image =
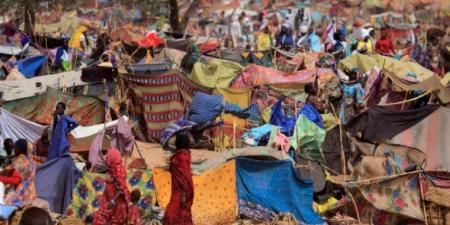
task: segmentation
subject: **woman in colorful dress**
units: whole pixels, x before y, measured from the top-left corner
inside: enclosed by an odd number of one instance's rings
[[[108,172],[105,181],[106,183],[103,195],[100,199],[100,208],[94,215],[94,225],[123,225],[128,223],[128,207],[130,199],[130,196],[126,181],[126,171],[122,160],[121,153],[116,149],[110,149],[107,154],[106,159],[108,168]]]
[[[28,142],[24,139],[19,139],[15,144],[14,148],[14,152],[16,157],[13,161],[12,164],[5,168],[2,174],[9,174],[7,175],[0,176],[0,182],[11,186],[8,191],[6,191],[5,195],[4,203],[8,205],[14,205],[19,207],[23,207],[31,205],[36,198],[36,193],[35,182],[34,182],[36,170],[36,165],[33,160],[28,157]],[[0,198],[3,197],[3,193],[0,194],[2,195]],[[3,201],[3,198],[0,200]]]
[[[190,141],[188,136],[184,134],[177,134],[175,143],[177,151],[173,155],[170,160],[170,170],[172,182],[172,192],[169,204],[167,206],[163,220],[164,225],[193,225],[191,209],[194,197],[194,192],[191,169],[191,162],[189,146]]]

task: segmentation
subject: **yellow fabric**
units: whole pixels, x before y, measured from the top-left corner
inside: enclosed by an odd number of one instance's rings
[[[270,106],[266,107],[262,112],[261,117],[264,123],[270,123],[270,118],[272,111],[272,107]]]
[[[208,88],[228,88],[229,84],[242,69],[242,66],[238,63],[226,60],[214,59],[204,64],[203,62],[199,62],[195,63],[193,68],[192,75],[192,79],[195,83]]]
[[[83,50],[81,44],[81,37],[83,34],[83,33],[87,31],[87,27],[83,26],[79,26],[74,33],[68,44],[69,48],[77,49],[82,50]]]
[[[326,114],[321,114],[324,124],[324,128],[327,132],[328,131],[332,129],[336,126],[338,125],[336,119],[332,113],[328,113]]]
[[[366,48],[367,50],[366,54],[367,53],[373,53],[374,51],[374,46],[372,42],[372,40],[371,42],[370,40],[366,42],[362,41],[358,41],[357,46],[357,50],[362,50],[360,49]]]
[[[147,50],[147,52],[145,62],[148,64],[152,62],[153,60],[153,59],[150,53],[150,50]]]
[[[270,34],[262,33],[262,32],[257,35],[257,37],[256,46],[258,51],[265,51],[270,50],[272,46],[271,42],[271,38]]]
[[[198,176],[193,176],[194,190],[194,202],[192,208],[193,221],[195,225],[220,225],[231,224],[235,222],[237,214],[237,195],[236,186],[235,165],[235,161],[232,160],[215,169],[207,171]],[[169,172],[161,168],[155,168],[153,177],[155,186],[157,200],[160,206],[166,208],[170,200],[171,192],[171,176]]]
[[[338,201],[336,198],[332,197],[329,197],[326,202],[322,204],[320,204],[314,203],[314,208],[317,213],[322,214],[329,210],[331,207],[335,205]]]

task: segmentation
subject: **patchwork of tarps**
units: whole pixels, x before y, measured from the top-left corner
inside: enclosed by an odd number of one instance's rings
[[[84,126],[89,125],[93,125],[103,123],[105,116],[105,109],[104,102],[99,98],[91,96],[78,96],[67,94],[62,91],[48,87],[46,91],[41,95],[4,103],[2,107],[14,114],[31,121],[48,125],[53,122],[53,118],[52,114],[55,108],[57,102],[64,102],[66,105],[66,114],[69,115],[76,120],[79,124]]]
[[[388,141],[389,143],[402,145],[419,149],[426,154],[427,157],[426,170],[435,170],[450,171],[450,138],[448,138],[448,134],[450,131],[450,109],[443,107],[439,107],[419,122],[412,126],[398,133],[390,139]]]
[[[159,75],[151,75],[153,76],[143,75],[127,74],[122,76],[133,84],[135,90],[141,94],[143,102],[143,117],[147,126],[147,133],[149,137],[158,140],[160,139],[163,131],[166,127],[175,122],[183,116],[195,93],[202,91],[206,91],[201,89],[196,85],[192,83],[188,80],[182,77],[176,72],[173,71]]]
[[[84,221],[87,219],[92,219],[94,214],[99,208],[99,198],[102,194],[105,187],[104,174],[88,172],[83,172],[82,177],[81,177],[73,190],[72,201],[68,208],[67,213],[69,216],[73,216]],[[141,217],[151,216],[151,207],[155,205],[156,201],[155,194],[155,187],[153,181],[153,171],[148,170],[127,171],[127,181],[129,190],[132,191],[138,189],[141,194],[141,198],[138,204],[141,210]]]
[[[214,169],[204,172],[198,176],[193,175],[194,191],[194,201],[192,207],[192,218],[195,225],[226,225],[231,224],[236,221],[237,211],[236,179],[235,168],[235,161],[231,160]],[[169,171],[159,168],[154,168],[154,178],[156,194],[159,206],[165,208],[169,203],[171,195],[171,176]]]
[[[37,141],[41,136],[43,132],[46,127],[33,122],[22,118],[11,113],[0,107],[0,146],[3,147],[4,139],[11,138],[14,142],[21,138],[25,138],[28,142],[33,143]]]
[[[236,172],[237,186],[240,210],[240,214],[244,214],[247,216],[258,215],[273,215],[281,213],[289,213],[293,215],[300,224],[327,224],[314,211],[312,207],[313,197],[313,185],[312,181],[304,180],[299,179],[295,174],[292,162],[288,160],[270,161],[264,161],[240,157],[236,159]],[[249,205],[254,206],[250,211]],[[271,219],[267,216],[261,218]]]

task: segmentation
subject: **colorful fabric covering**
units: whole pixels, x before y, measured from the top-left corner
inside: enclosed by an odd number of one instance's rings
[[[50,125],[53,121],[52,113],[57,102],[61,101],[66,103],[66,114],[69,115],[76,120],[79,124],[84,126],[89,125],[93,125],[103,123],[105,116],[105,111],[104,102],[98,98],[90,96],[77,96],[64,93],[62,91],[48,87],[44,94],[5,103],[2,107],[10,112],[28,120],[41,124]]]
[[[192,100],[192,96],[199,91],[204,92],[208,91],[200,88],[174,71],[170,71],[170,72],[159,75],[150,76],[129,74],[123,75],[126,80],[130,81],[135,89],[142,94],[144,112],[144,117],[147,127],[147,132],[148,136],[156,140],[160,140],[163,130],[171,124],[181,118]]]
[[[188,115],[188,119],[198,124],[205,124],[213,121],[216,117],[220,115],[223,109],[223,96],[219,95],[209,95],[198,91],[192,99],[192,103],[190,107]]]
[[[197,225],[220,225],[231,224],[236,221],[237,209],[236,181],[235,166],[234,159],[214,169],[204,172],[198,176],[193,176],[194,188],[194,202],[192,208],[193,223]],[[156,194],[158,202],[161,207],[165,208],[169,202],[171,195],[171,177],[169,172],[160,168],[155,168],[154,173],[154,179],[156,190]]]
[[[30,78],[36,75],[36,71],[47,61],[47,56],[36,56],[28,58],[18,61],[13,64],[16,65],[18,69],[26,78]]]
[[[446,135],[450,130],[450,109],[444,107],[440,107],[416,124],[392,137],[388,142],[394,144],[398,144],[419,149],[424,152],[427,156],[426,170],[434,171],[450,171],[450,158],[449,154],[450,150],[450,140]]]
[[[283,112],[282,102],[284,101],[280,100],[272,106],[272,110],[270,118],[270,124],[275,125],[280,127],[281,132],[287,135],[287,136],[291,136],[295,127],[296,115],[286,115]]]
[[[194,64],[192,72],[192,80],[199,85],[209,88],[227,88],[232,80],[233,80],[238,73],[242,70],[242,66],[239,64],[231,61],[216,59],[214,59],[206,63],[201,62],[201,61]]]
[[[322,151],[322,147],[325,140],[326,131],[319,127],[304,116],[304,115],[300,115],[296,123],[293,136],[290,139],[290,146],[299,151],[302,156],[313,159],[324,161],[324,157]]]
[[[196,125],[197,124],[193,122],[182,118],[170,125],[163,131],[160,143],[165,148],[168,143],[169,139],[179,132],[181,132],[189,129]]]
[[[335,73],[330,69],[325,69],[321,68],[317,69],[308,69],[291,73],[287,73],[279,71],[275,69],[251,64],[243,69],[241,73],[230,85],[231,88],[242,88],[267,85],[282,88],[298,88],[302,87],[306,84],[314,82],[315,76],[316,74],[319,78],[319,82],[325,83],[332,78],[335,77]]]
[[[273,161],[264,161],[238,157],[236,160],[236,169],[237,185],[240,207],[247,207],[243,203],[248,202],[260,208],[276,213],[290,213],[294,215],[296,219],[301,224],[327,224],[314,211],[312,207],[313,195],[313,182],[306,180],[300,180],[295,174],[291,161],[287,160]],[[241,208],[245,210],[239,212],[246,212],[245,208]]]
[[[369,203],[378,209],[396,214],[400,214],[411,218],[423,221],[424,219],[424,214],[421,205],[421,199],[418,184],[418,177],[416,173],[412,175],[407,175],[386,180],[368,185],[364,185],[359,188],[362,194]]]
[[[99,197],[102,195],[105,188],[105,181],[103,180],[104,174],[93,173],[89,172],[84,172],[82,177],[78,181],[77,186],[73,189],[72,202],[69,206],[67,213],[69,216],[73,216],[83,221],[87,218],[92,219],[94,214],[100,207]],[[139,170],[135,171],[128,171],[127,175],[128,189],[131,191],[137,189],[141,192],[141,199],[138,203],[141,209],[141,216],[144,217],[151,215],[151,208],[156,202],[155,194],[154,190],[153,175],[152,171],[148,170]]]

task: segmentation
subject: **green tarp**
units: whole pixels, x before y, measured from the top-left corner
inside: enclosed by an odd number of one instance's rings
[[[213,59],[207,63],[199,62],[195,63],[192,73],[192,80],[196,83],[204,87],[211,88],[228,88],[229,84],[242,69],[243,68],[240,64],[230,61],[217,59]]]
[[[314,123],[307,119],[304,115],[300,115],[297,120],[296,125],[293,136],[290,137],[290,146],[297,150],[301,155],[311,159],[315,159],[323,162],[324,158],[322,152],[322,146],[324,142],[325,138],[326,132],[325,130],[319,127]]]
[[[74,118],[80,125],[85,126],[99,124],[104,122],[105,114],[105,109],[104,102],[99,98],[91,96],[76,96],[64,93],[60,90],[48,87],[47,90],[43,94],[23,99],[7,102],[2,105],[3,108],[12,113],[28,120],[41,124],[50,125],[52,122],[52,113],[57,102],[61,101],[67,104],[66,113]]]

